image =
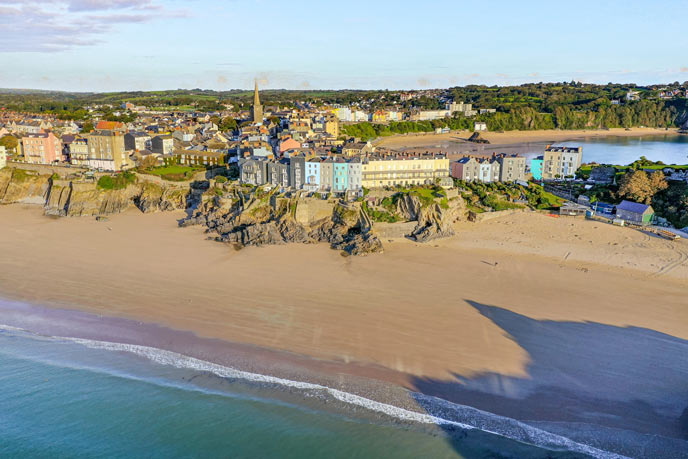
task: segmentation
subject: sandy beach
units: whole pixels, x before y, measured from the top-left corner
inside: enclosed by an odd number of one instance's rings
[[[528,131],[480,132],[482,137],[488,140],[490,144],[483,144],[468,142],[468,138],[472,133],[467,131],[442,134],[399,135],[380,138],[373,142],[376,147],[388,148],[397,151],[446,153],[450,159],[457,159],[465,155],[480,156],[489,156],[495,153],[520,154],[527,156],[539,154],[550,144],[571,141],[581,141],[592,138],[627,137],[653,136],[664,135],[679,136],[677,129],[633,128],[629,130],[615,128],[607,130],[548,130]]]
[[[551,143],[591,138],[616,136],[617,137],[635,137],[649,135],[679,135],[677,129],[651,128],[636,128],[627,129],[615,128],[604,130],[591,129],[585,130],[538,130],[526,131],[480,132],[481,136],[495,146],[528,143]],[[468,131],[458,131],[442,134],[429,133],[425,134],[397,135],[379,138],[374,142],[377,147],[384,147],[394,149],[408,149],[430,147],[449,142],[463,143],[472,133]]]
[[[577,219],[522,213],[476,224],[458,223],[456,236],[425,245],[404,240],[385,242],[385,254],[359,258],[344,257],[324,245],[289,245],[237,250],[206,239],[200,228],[176,228],[181,213],[142,214],[133,210],[98,223],[92,218],[53,219],[43,216],[39,207],[15,205],[0,207],[0,297],[150,323],[243,345],[289,353],[334,371],[355,373],[511,417],[540,421],[587,422],[680,438],[680,417],[688,405],[688,361],[688,310],[685,293],[688,282],[688,240],[672,243],[638,231]],[[8,315],[0,308],[0,322]]]

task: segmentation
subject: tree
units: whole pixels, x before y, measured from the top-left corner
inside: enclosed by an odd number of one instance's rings
[[[237,123],[235,119],[229,116],[224,118],[219,122],[218,127],[221,131],[227,131],[232,130],[232,131],[237,129]]]
[[[1,138],[0,139],[0,146],[4,146],[7,150],[13,150],[17,148],[18,142],[17,138],[11,135],[6,135]]]
[[[84,133],[88,133],[94,130],[94,126],[92,122],[88,121],[86,122],[84,122],[82,126],[82,132]]]
[[[646,204],[650,204],[655,194],[660,191],[666,189],[668,185],[665,179],[663,172],[659,171],[648,175],[644,170],[634,170],[626,173],[619,181],[619,196],[634,201]]]

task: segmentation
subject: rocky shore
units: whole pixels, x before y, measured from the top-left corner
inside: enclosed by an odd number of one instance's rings
[[[369,211],[376,208],[375,199],[365,199],[347,200],[317,193],[295,192],[281,193],[277,191],[226,183],[221,185],[209,182],[209,186],[198,198],[197,205],[188,218],[181,221],[179,226],[204,225],[213,239],[239,247],[295,243],[311,243],[324,242],[348,255],[361,255],[383,252],[383,246],[375,227],[375,211],[371,217]],[[449,201],[444,194],[438,193],[437,198],[423,199],[411,192],[389,192],[385,200],[395,207],[390,211],[385,211],[385,215],[399,222],[416,222],[411,231],[403,235],[420,242],[424,242],[454,234],[452,223],[464,218],[465,210],[463,200],[458,196]]]
[[[242,185],[235,182],[211,179],[196,181],[189,184],[161,183],[139,175],[130,183],[118,189],[102,189],[95,180],[82,177],[65,178],[17,168],[0,169],[0,204],[23,203],[43,205],[46,215],[64,217],[94,216],[102,217],[122,212],[134,207],[145,213],[160,211],[185,210],[188,216],[179,222],[180,226],[203,225],[214,240],[239,247],[296,243],[326,243],[346,256],[383,252],[381,237],[407,237],[421,243],[454,234],[453,223],[465,219],[465,204],[460,196],[448,196],[447,191],[437,187],[385,191],[377,190],[366,197],[346,200],[331,194],[309,193],[302,191],[280,192],[274,189]],[[387,227],[381,235],[376,229],[377,222]]]

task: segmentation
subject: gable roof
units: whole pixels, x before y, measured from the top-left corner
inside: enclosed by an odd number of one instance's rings
[[[641,214],[645,213],[648,209],[652,210],[651,206],[639,203],[624,200],[617,206],[617,210],[622,210],[635,213]]]
[[[111,130],[124,129],[124,124],[120,122],[112,121],[103,121],[103,120],[98,122],[95,128],[95,129],[100,130]]]

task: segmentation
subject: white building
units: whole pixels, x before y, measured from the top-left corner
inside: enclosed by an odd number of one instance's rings
[[[0,169],[6,167],[7,159],[7,155],[6,150],[4,146],[0,146]]]

